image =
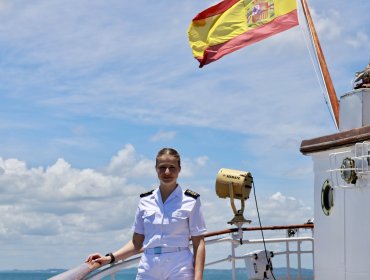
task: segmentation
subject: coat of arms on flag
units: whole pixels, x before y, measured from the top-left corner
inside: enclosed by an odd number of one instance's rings
[[[274,6],[274,1],[272,0],[266,1],[268,0],[252,0],[251,2],[247,4],[247,21],[248,27],[250,27],[261,22],[272,19],[275,15]]]

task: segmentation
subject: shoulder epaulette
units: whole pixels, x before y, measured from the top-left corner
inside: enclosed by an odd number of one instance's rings
[[[144,193],[140,194],[140,198],[142,198],[148,196],[152,194],[154,190],[151,190],[151,191]]]
[[[195,199],[197,199],[200,195],[197,193],[191,190],[187,189],[184,193],[185,193],[185,195],[189,196]]]

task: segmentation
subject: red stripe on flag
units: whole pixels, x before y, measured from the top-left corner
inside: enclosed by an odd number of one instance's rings
[[[213,6],[212,6],[205,10],[200,13],[193,18],[193,21],[198,20],[206,19],[206,18],[210,17],[223,13],[235,4],[241,1],[239,0],[225,0]]]
[[[219,59],[225,55],[244,47],[262,40],[280,32],[284,31],[294,26],[298,25],[297,9],[289,13],[279,17],[264,25],[240,35],[224,43],[208,47],[204,52],[203,57],[198,59],[200,63],[199,67],[201,68],[205,65],[215,61]]]

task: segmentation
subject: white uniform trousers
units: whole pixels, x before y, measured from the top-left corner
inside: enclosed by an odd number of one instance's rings
[[[159,254],[145,253],[142,256],[138,268],[138,272],[135,280],[193,280],[194,276],[193,255],[190,250],[186,249],[178,252],[164,253]]]

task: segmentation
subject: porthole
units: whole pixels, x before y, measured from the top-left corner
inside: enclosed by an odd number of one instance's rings
[[[343,161],[341,167],[341,177],[346,183],[351,184],[355,184],[357,180],[357,177],[355,169],[355,162],[353,159],[346,157]]]
[[[321,201],[322,209],[325,215],[328,216],[329,216],[331,212],[334,205],[334,192],[332,187],[330,184],[329,180],[326,180],[323,185],[321,195]]]

